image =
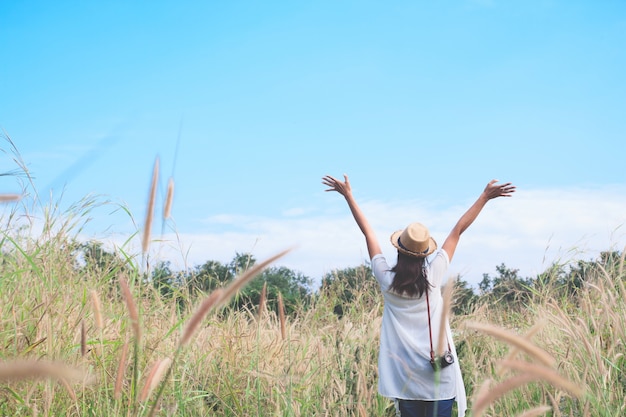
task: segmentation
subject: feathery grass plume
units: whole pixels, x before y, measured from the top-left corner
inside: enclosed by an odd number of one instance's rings
[[[165,205],[164,204],[163,218],[164,220],[170,218],[174,192],[174,182],[173,178],[169,178],[168,184]]]
[[[567,379],[558,374],[555,370],[546,367],[523,361],[515,360],[504,360],[500,362],[502,366],[527,374],[534,375],[537,380],[543,380],[548,382],[552,385],[567,392],[576,397],[581,397],[584,393],[582,388],[574,382]]]
[[[237,278],[228,286],[224,290],[223,297],[219,301],[219,306],[224,304],[252,279],[270,264],[287,254],[292,249],[287,249],[269,258],[264,261],[254,265]]]
[[[127,282],[125,278],[121,277],[120,276],[119,281],[120,287],[125,301],[131,322],[132,329],[138,343],[141,339],[141,330],[139,324],[139,317],[138,310],[135,303],[131,292]]]
[[[80,340],[81,352],[81,356],[83,357],[86,355],[87,351],[87,344],[86,340],[87,338],[86,331],[86,327],[84,321],[85,320],[81,320],[81,336]]]
[[[479,387],[475,391],[473,396],[475,401],[476,399],[482,398],[487,395],[488,395],[489,391],[490,391],[493,380],[489,378],[486,378]]]
[[[148,252],[151,235],[151,231],[154,213],[154,209],[156,197],[158,177],[159,171],[159,159],[156,157],[154,165],[149,197],[143,234],[142,243],[142,251],[145,255]]]
[[[490,324],[475,322],[465,322],[464,325],[467,328],[479,331],[492,336],[520,349],[521,350],[530,355],[545,365],[550,367],[554,365],[555,359],[544,350],[526,339],[509,331]]]
[[[182,347],[188,344],[196,330],[204,318],[212,308],[216,307],[223,296],[224,291],[221,289],[215,289],[209,296],[204,299],[196,311],[187,323],[179,343],[179,347]]]
[[[117,371],[115,384],[114,391],[114,398],[119,399],[121,395],[124,376],[126,368],[128,352],[129,348],[129,343],[127,339],[122,347],[122,352],[120,357]]]
[[[587,336],[586,332],[588,332],[589,326],[581,317],[577,317],[573,323],[579,323],[579,326],[573,326],[573,329],[576,335],[577,333],[576,339],[580,341],[582,345],[584,345],[586,350],[590,357],[595,357],[595,365],[599,367],[600,373],[604,375],[606,370],[604,364],[604,360],[602,359],[600,350],[593,347],[591,342]]]
[[[264,284],[261,291],[259,303],[257,313],[257,318],[261,318],[264,312],[265,308],[267,292],[267,282],[264,282]]]
[[[446,326],[451,310],[452,298],[454,287],[455,280],[451,279],[443,289],[442,297],[443,299],[442,318],[440,322],[439,334],[439,338],[437,342],[436,353],[440,357],[449,344],[446,342],[447,336]]]
[[[510,391],[520,387],[537,379],[536,375],[530,374],[521,374],[512,377],[494,387],[482,387],[474,402],[471,415],[474,417],[481,417],[488,406]]]
[[[0,363],[0,381],[5,382],[35,379],[52,379],[90,383],[87,374],[82,371],[65,364],[61,363],[47,361],[27,360],[17,360],[13,361]]]
[[[286,340],[286,322],[284,304],[282,294],[280,291],[278,294],[278,308],[280,327],[281,334],[282,340]]]
[[[552,408],[552,407],[545,405],[544,405],[526,411],[516,417],[537,417],[543,415],[553,409]]]
[[[536,323],[531,329],[529,329],[523,337],[531,342],[535,334],[542,329],[545,325],[545,321],[541,321]],[[520,351],[516,346],[512,346],[508,354],[505,358],[505,360],[513,360]],[[497,376],[502,376],[507,369],[501,366],[497,372]]]
[[[622,248],[622,256],[619,257],[619,266],[617,269],[617,277],[620,278],[624,272],[624,264],[626,260],[626,246],[623,250]]]
[[[71,399],[75,402],[77,402],[77,397],[75,392],[72,388],[68,382],[68,381],[63,378],[62,378],[59,380],[62,385],[63,385]]]
[[[558,395],[558,399],[551,393],[547,391],[546,390],[546,394],[552,405],[552,409],[555,411],[554,416],[555,417],[561,417],[561,414],[559,409],[560,397]]]
[[[171,358],[164,358],[166,359],[159,360],[154,364],[147,378],[139,399],[142,402],[146,401],[152,392],[158,385],[161,381],[166,371],[171,364]]]
[[[95,324],[98,329],[102,330],[104,326],[103,321],[101,303],[96,290],[90,290],[90,296],[92,301],[93,313],[94,311]]]
[[[21,195],[17,194],[0,194],[0,203],[10,202],[19,201],[22,197]]]

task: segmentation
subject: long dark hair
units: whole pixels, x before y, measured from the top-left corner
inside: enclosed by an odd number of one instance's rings
[[[421,257],[414,257],[398,252],[397,264],[391,270],[395,275],[390,287],[390,291],[411,297],[421,297],[427,289],[429,285],[426,275],[425,258]]]

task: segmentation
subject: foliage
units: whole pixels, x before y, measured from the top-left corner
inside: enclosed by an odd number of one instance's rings
[[[622,254],[617,251],[602,251],[597,259],[593,260],[578,260],[568,265],[553,264],[545,271],[536,278],[536,287],[543,289],[548,288],[556,295],[563,299],[573,300],[579,292],[584,291],[590,277],[594,277],[607,271],[614,271],[624,267]]]
[[[483,274],[483,278],[479,285],[479,289],[482,297],[487,299],[491,302],[503,303],[511,307],[519,308],[524,306],[528,301],[532,293],[533,279],[529,278],[522,278],[518,276],[519,270],[507,268],[503,263],[496,267],[497,276],[492,277],[487,274]]]
[[[308,415],[359,416],[363,415],[394,416],[393,403],[377,394],[377,356],[382,307],[381,294],[367,264],[326,274],[319,293],[312,295],[308,278],[290,269],[257,262],[250,254],[238,254],[227,266],[212,260],[189,271],[174,271],[168,262],[158,261],[144,273],[123,247],[109,253],[98,242],[77,243],[81,222],[95,203],[87,199],[63,214],[48,209],[41,231],[15,226],[13,214],[0,223],[0,382],[0,415],[24,416],[39,415],[89,416],[116,415],[240,416],[257,415],[302,416]],[[580,399],[544,378],[505,392],[485,405],[488,415],[517,416],[534,407],[552,408],[553,415],[600,416],[623,415],[626,395],[626,363],[623,352],[626,335],[626,296],[625,253],[607,251],[596,260],[578,261],[569,266],[554,265],[534,279],[518,277],[518,271],[500,264],[495,277],[485,275],[477,296],[463,280],[456,280],[455,311],[452,321],[459,359],[471,405],[495,384],[504,383],[517,375],[502,363],[507,358],[533,366],[533,356],[515,346],[471,329],[468,322],[497,323],[507,333],[536,346],[553,356],[558,373],[586,392]],[[4,364],[41,363],[42,358],[54,359],[85,374],[80,380],[25,378],[7,373]],[[261,316],[251,313],[264,283],[268,285],[268,299],[284,297],[292,314],[284,317],[273,308]],[[233,304],[218,314],[208,314],[220,306],[221,296],[246,276],[247,285]],[[170,365],[164,375],[157,372],[163,364]]]
[[[466,315],[471,313],[478,302],[479,298],[474,292],[469,283],[463,280],[458,276],[454,282],[453,301],[453,313],[456,315]]]
[[[330,272],[324,275],[321,281],[320,295],[330,300],[334,304],[333,309],[334,314],[341,318],[356,304],[365,308],[369,308],[374,309],[381,301],[379,287],[374,277],[370,266],[364,264],[357,267],[351,267]]]
[[[116,253],[105,250],[103,243],[93,240],[75,244],[76,248],[73,252],[75,259],[75,267],[80,274],[87,280],[95,279],[101,280],[111,286],[117,285],[117,281],[116,277],[120,274],[129,274],[131,269],[126,260],[116,254]]]

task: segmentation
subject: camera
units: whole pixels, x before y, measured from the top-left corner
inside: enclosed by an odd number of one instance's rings
[[[442,356],[431,359],[430,362],[433,369],[433,370],[437,371],[442,369],[454,363],[454,357],[451,352],[447,351],[445,351]]]

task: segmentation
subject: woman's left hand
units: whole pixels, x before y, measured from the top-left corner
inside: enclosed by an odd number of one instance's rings
[[[344,182],[341,181],[331,176],[327,175],[322,178],[322,183],[331,188],[329,188],[324,191],[335,191],[339,193],[345,197],[351,194],[351,188],[348,177],[345,173],[344,176]]]

